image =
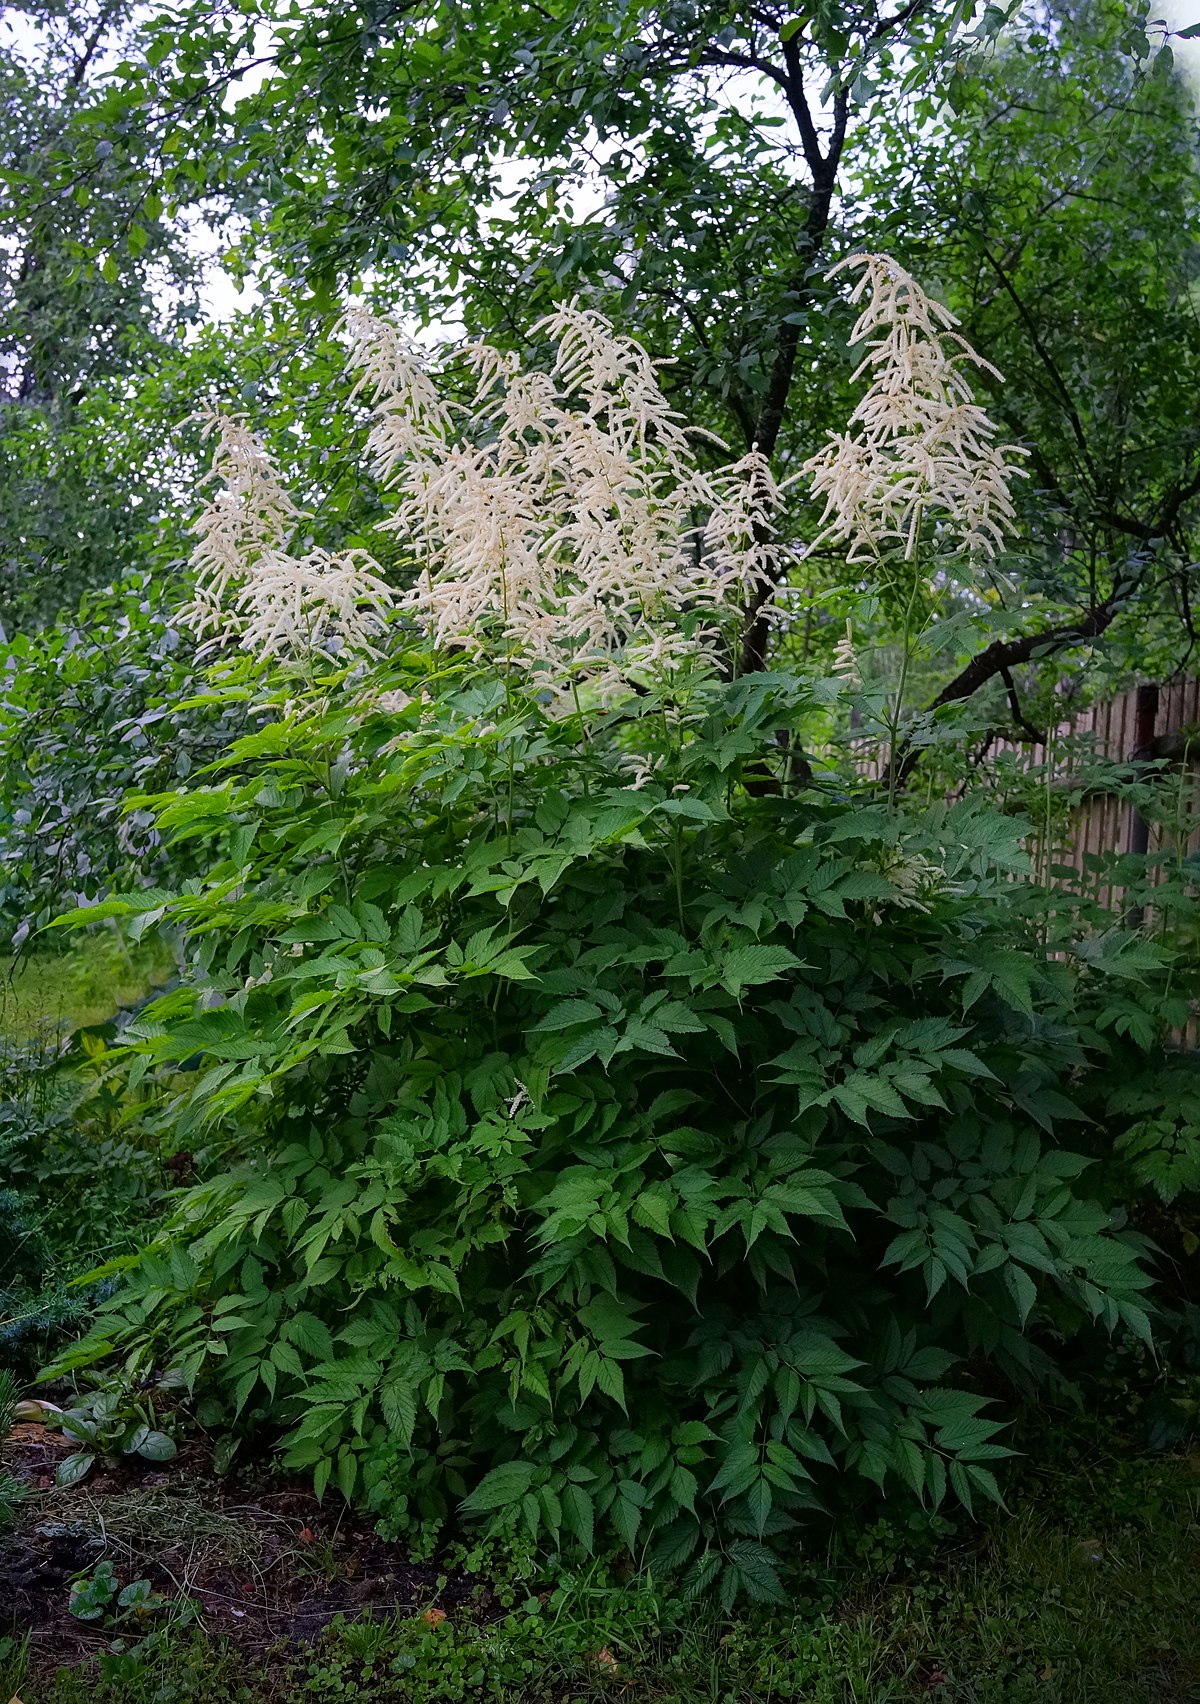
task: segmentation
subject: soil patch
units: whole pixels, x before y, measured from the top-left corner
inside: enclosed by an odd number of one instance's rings
[[[81,1485],[59,1488],[53,1480],[58,1460],[76,1446],[42,1425],[20,1425],[7,1436],[5,1468],[29,1488],[14,1530],[0,1541],[0,1633],[27,1635],[35,1668],[73,1662],[108,1644],[116,1632],[138,1636],[139,1629],[80,1621],[69,1609],[71,1582],[107,1559],[122,1585],[144,1578],[166,1601],[155,1610],[156,1621],[170,1613],[170,1605],[190,1604],[199,1628],[255,1652],[283,1643],[311,1644],[333,1618],[452,1610],[469,1599],[475,1616],[487,1616],[491,1591],[477,1580],[428,1564],[413,1564],[399,1546],[386,1543],[343,1507],[322,1506],[304,1485],[283,1480],[265,1486],[216,1476],[207,1447],[189,1442],[170,1464],[100,1463]]]

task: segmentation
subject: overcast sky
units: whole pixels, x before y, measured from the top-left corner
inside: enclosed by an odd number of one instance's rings
[[[219,254],[224,244],[197,221],[192,221],[192,242],[208,263],[206,284],[202,294],[206,310],[215,319],[230,317],[250,304],[254,298],[250,288],[239,292],[219,264]],[[1152,7],[1151,16],[1173,32],[1200,23],[1200,0],[1161,0]],[[1178,68],[1187,78],[1200,105],[1200,36],[1192,40],[1182,40],[1173,35],[1172,44]],[[19,46],[32,46],[36,36],[36,27],[27,13],[0,5],[0,28]],[[779,99],[774,89],[766,92],[765,105]],[[1158,32],[1151,28],[1151,41],[1157,40]],[[229,92],[233,99],[240,91],[235,88]],[[254,80],[261,79],[261,71]],[[585,194],[584,201],[592,199]]]
[[[1161,8],[1161,15],[1171,30],[1178,30],[1200,22],[1200,0],[1168,0]],[[1200,92],[1200,38],[1187,41],[1174,40],[1172,44],[1177,60],[1188,75],[1194,89]]]

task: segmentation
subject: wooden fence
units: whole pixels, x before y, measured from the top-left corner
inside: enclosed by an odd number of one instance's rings
[[[1089,855],[1171,853],[1170,863],[1200,853],[1200,679],[1157,685],[1145,684],[1060,722],[1038,741],[992,740],[951,797],[960,797],[990,783],[1010,803],[1014,770],[1023,777],[1021,805],[1037,824],[1039,813],[1030,798],[1033,783],[1045,793],[1044,825],[1025,841],[1038,877],[1046,886],[1088,891],[1126,925],[1153,927],[1163,914],[1132,909],[1124,891],[1088,862]],[[1148,821],[1128,798],[1128,782],[1152,774],[1173,793],[1171,809],[1160,812],[1165,821]],[[852,762],[861,775],[882,776],[887,759],[877,744],[863,742]],[[1200,1045],[1200,1012],[1173,1039],[1187,1049]],[[1149,877],[1156,886],[1162,866]]]
[[[1038,821],[1033,785],[1044,790],[1048,831],[1035,832],[1028,844],[1041,880],[1054,886],[1053,867],[1071,866],[1086,879],[1089,855],[1170,851],[1178,858],[1200,853],[1200,677],[1196,680],[1139,686],[1108,702],[1080,711],[1051,727],[1043,739],[1019,741],[995,737],[972,759],[967,775],[948,792],[952,800],[990,786],[1004,804],[1011,804],[1018,775],[1023,808]],[[1175,792],[1170,827],[1148,823],[1129,800],[1127,782],[1153,773]],[[875,740],[862,740],[852,747],[851,765],[862,778],[882,779],[887,767],[887,751]],[[1097,894],[1106,904],[1120,906],[1119,894],[1101,885]]]
[[[1055,866],[1072,866],[1086,882],[1089,855],[1170,851],[1177,859],[1200,852],[1200,678],[1161,685],[1142,685],[1060,723],[1039,743],[994,742],[988,753],[991,758],[1005,757],[1014,767],[1042,774],[1047,791],[1050,832],[1036,835],[1029,847],[1042,878],[1053,886]],[[1137,779],[1149,763],[1175,794],[1169,826],[1147,822],[1105,769],[1108,764],[1123,765],[1123,780]],[[1109,886],[1101,886],[1096,897],[1117,910],[1122,896]],[[1067,807],[1054,809],[1056,800],[1069,800]]]

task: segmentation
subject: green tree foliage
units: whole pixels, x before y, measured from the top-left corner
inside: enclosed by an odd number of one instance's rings
[[[1004,375],[984,384],[992,416],[1031,451],[1020,548],[1013,556],[1014,577],[976,611],[971,661],[952,651],[943,660],[934,702],[955,703],[994,682],[996,720],[1005,717],[1003,675],[1015,671],[1026,686],[1025,724],[1057,720],[1063,653],[1103,639],[1101,665],[1086,676],[1091,689],[1125,684],[1131,672],[1165,675],[1187,666],[1196,644],[1192,612],[1200,489],[1200,433],[1191,401],[1200,375],[1200,323],[1195,296],[1200,269],[1200,138],[1189,93],[1172,72],[1169,46],[1138,63],[1127,51],[1140,14],[1113,0],[1056,0],[1028,10],[990,53],[965,61],[936,126],[921,125],[914,110],[902,108],[860,142],[856,157],[874,243],[900,242],[927,276],[940,277],[970,340]]]
[[[107,63],[131,30],[132,5],[84,4],[79,6],[12,8],[21,18],[0,46],[0,178],[4,191],[0,223],[0,620],[6,630],[34,627],[77,602],[80,594],[137,567],[163,523],[162,493],[172,464],[159,403],[174,422],[184,412],[163,376],[183,329],[197,314],[197,267],[178,225],[168,222],[150,180],[152,141],[131,109],[104,126],[92,122]]]
[[[808,345],[819,256],[833,217],[839,163],[854,114],[871,112],[877,88],[919,80],[940,63],[974,9],[955,0],[926,0],[895,10],[854,0],[795,14],[790,8],[649,4],[615,12],[583,0],[555,11],[505,0],[465,12],[430,1],[410,8],[279,8],[214,23],[206,5],[149,24],[143,51],[123,64],[95,125],[136,109],[157,126],[161,158],[154,182],[169,206],[236,191],[254,219],[244,247],[245,263],[306,286],[319,313],[369,266],[425,318],[464,317],[473,330],[516,343],[552,301],[583,288],[626,315],[679,363],[678,384],[691,416],[710,415],[727,432],[772,453],[784,423],[802,335]],[[989,31],[1003,14],[989,7]]]
[[[813,12],[647,7],[611,16],[587,0],[559,12],[497,3],[464,14],[429,2],[409,9],[276,9],[216,19],[204,6],[144,21],[88,99],[54,108],[55,142],[20,181],[19,203],[39,230],[58,229],[63,204],[80,225],[62,244],[86,318],[106,319],[99,288],[129,292],[168,237],[162,218],[237,209],[249,218],[241,261],[271,281],[302,285],[313,326],[368,266],[383,289],[429,320],[455,319],[517,347],[549,301],[582,288],[674,360],[673,391],[690,415],[790,461],[845,415],[842,314],[819,281],[822,249],[857,243],[886,216],[883,245],[942,283],[1008,381],[1000,404],[1039,468],[1035,559],[1021,561],[1016,600],[993,620],[1037,632],[1039,657],[1100,633],[1127,606],[1191,620],[1184,540],[1193,499],[1188,430],[1167,430],[1190,386],[1194,136],[1168,47],[1153,57],[1143,5],[1122,0],[987,11],[969,39],[959,6],[822,6]],[[963,696],[1030,659],[1015,652],[955,677]],[[46,457],[31,439],[16,459],[45,496]],[[1153,252],[1160,301],[1137,289],[1139,269]],[[1054,187],[1039,200],[1040,170],[1050,137]],[[760,661],[766,632],[752,624],[747,661]],[[1086,312],[1054,311],[1083,283]],[[1136,624],[1126,621],[1123,653],[1137,663]],[[1072,280],[1071,292],[1036,288],[1041,276]],[[160,398],[134,406],[161,423]],[[840,577],[835,561],[809,571]],[[1083,419],[1100,405],[1108,424]]]
[[[976,341],[1007,376],[991,402],[1033,453],[1029,544],[1010,565],[1013,590],[981,611],[973,601],[929,674],[930,694],[955,703],[985,691],[993,719],[1024,715],[1005,677],[1109,632],[1119,668],[1160,668],[1191,621],[1190,548],[1196,472],[1186,411],[1194,364],[1194,122],[1142,0],[987,8],[967,36],[968,10],[953,4],[821,6],[810,11],[650,5],[612,14],[588,0],[553,11],[495,0],[465,13],[425,0],[410,8],[277,8],[216,20],[204,6],[151,20],[77,130],[82,150],[134,116],[157,147],[147,178],[168,209],[235,204],[249,219],[240,263],[302,292],[311,325],[325,318],[367,266],[381,289],[427,320],[453,320],[517,348],[550,301],[582,289],[673,360],[673,393],[689,415],[790,465],[846,416],[844,315],[820,279],[823,255],[869,240],[941,282]],[[817,619],[792,636],[792,647],[830,646],[841,625]],[[746,665],[761,664],[768,633],[748,610]],[[805,572],[813,584],[844,581],[841,562],[814,558]]]
[[[133,790],[160,789],[215,756],[246,723],[239,706],[230,704],[214,717],[194,712],[187,700],[206,683],[191,636],[172,621],[171,583],[157,585],[145,573],[106,593],[85,597],[77,612],[34,635],[20,634],[0,652],[0,807],[5,825],[0,848],[0,933],[18,947],[66,905],[95,901],[121,881],[151,881],[167,867],[151,812],[125,812],[125,796]]]

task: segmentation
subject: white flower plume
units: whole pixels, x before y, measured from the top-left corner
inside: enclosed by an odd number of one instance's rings
[[[459,352],[472,378],[473,396],[457,415],[440,399],[432,381],[391,323],[356,307],[345,322],[360,381],[377,405],[370,443],[378,476],[399,498],[385,526],[411,540],[422,572],[402,604],[438,644],[489,650],[542,673],[545,684],[562,688],[582,674],[601,690],[619,685],[627,667],[678,662],[689,649],[680,629],[686,615],[695,643],[725,613],[735,611],[752,581],[780,578],[774,519],[781,494],[757,453],[714,477],[699,471],[690,435],[665,400],[651,356],[635,341],[618,336],[603,317],[574,303],[558,308],[532,329],[558,348],[551,371],[525,371],[517,356],[479,343]]]
[[[829,270],[828,279],[847,268],[862,269],[849,299],[856,303],[868,297],[851,334],[853,343],[868,342],[868,352],[853,377],[872,374],[872,385],[859,403],[844,434],[832,434],[827,445],[803,465],[815,493],[826,498],[819,541],[850,542],[849,561],[872,560],[894,545],[902,545],[906,560],[913,557],[923,523],[928,519],[961,550],[994,556],[1015,519],[1008,480],[1024,471],[1012,459],[1026,454],[1017,445],[995,445],[996,427],[975,400],[964,367],[970,364],[1001,377],[954,329],[959,321],[888,255],[856,254]]]
[[[784,561],[776,524],[784,494],[758,450],[715,474],[700,470],[691,433],[668,404],[649,353],[594,312],[574,303],[557,309],[532,329],[556,350],[549,370],[525,369],[517,355],[478,342],[447,358],[469,377],[465,402],[453,404],[396,325],[355,305],[342,321],[358,383],[374,406],[368,445],[377,476],[396,502],[380,529],[400,535],[416,570],[411,590],[395,596],[366,552],[297,554],[288,543],[305,520],[284,490],[259,439],[241,422],[213,416],[215,493],[197,524],[196,590],[187,614],[201,632],[235,633],[258,653],[346,647],[371,650],[391,610],[406,614],[440,646],[482,650],[538,674],[537,685],[564,696],[583,680],[600,696],[624,689],[632,672],[675,669],[711,643],[753,590],[780,583]]]
[[[198,542],[191,558],[196,577],[192,599],[180,614],[200,636],[211,634],[218,640],[236,637],[245,648],[259,655],[342,649],[370,651],[393,597],[367,552],[351,551],[334,554],[316,548],[299,557],[287,549],[288,540],[304,517],[283,488],[261,441],[240,421],[214,414],[207,419],[206,436],[216,435],[211,478],[217,488],[195,523]]]
[[[859,688],[863,683],[857,654],[855,649],[852,620],[847,618],[844,637],[839,640],[835,648],[831,666],[831,673],[852,688]]]
[[[777,586],[781,578],[782,558],[775,522],[784,504],[787,487],[795,481],[796,475],[781,485],[774,478],[768,459],[755,446],[744,458],[723,470],[714,482],[715,496],[704,530],[704,547],[722,584],[735,586],[741,594]]]

